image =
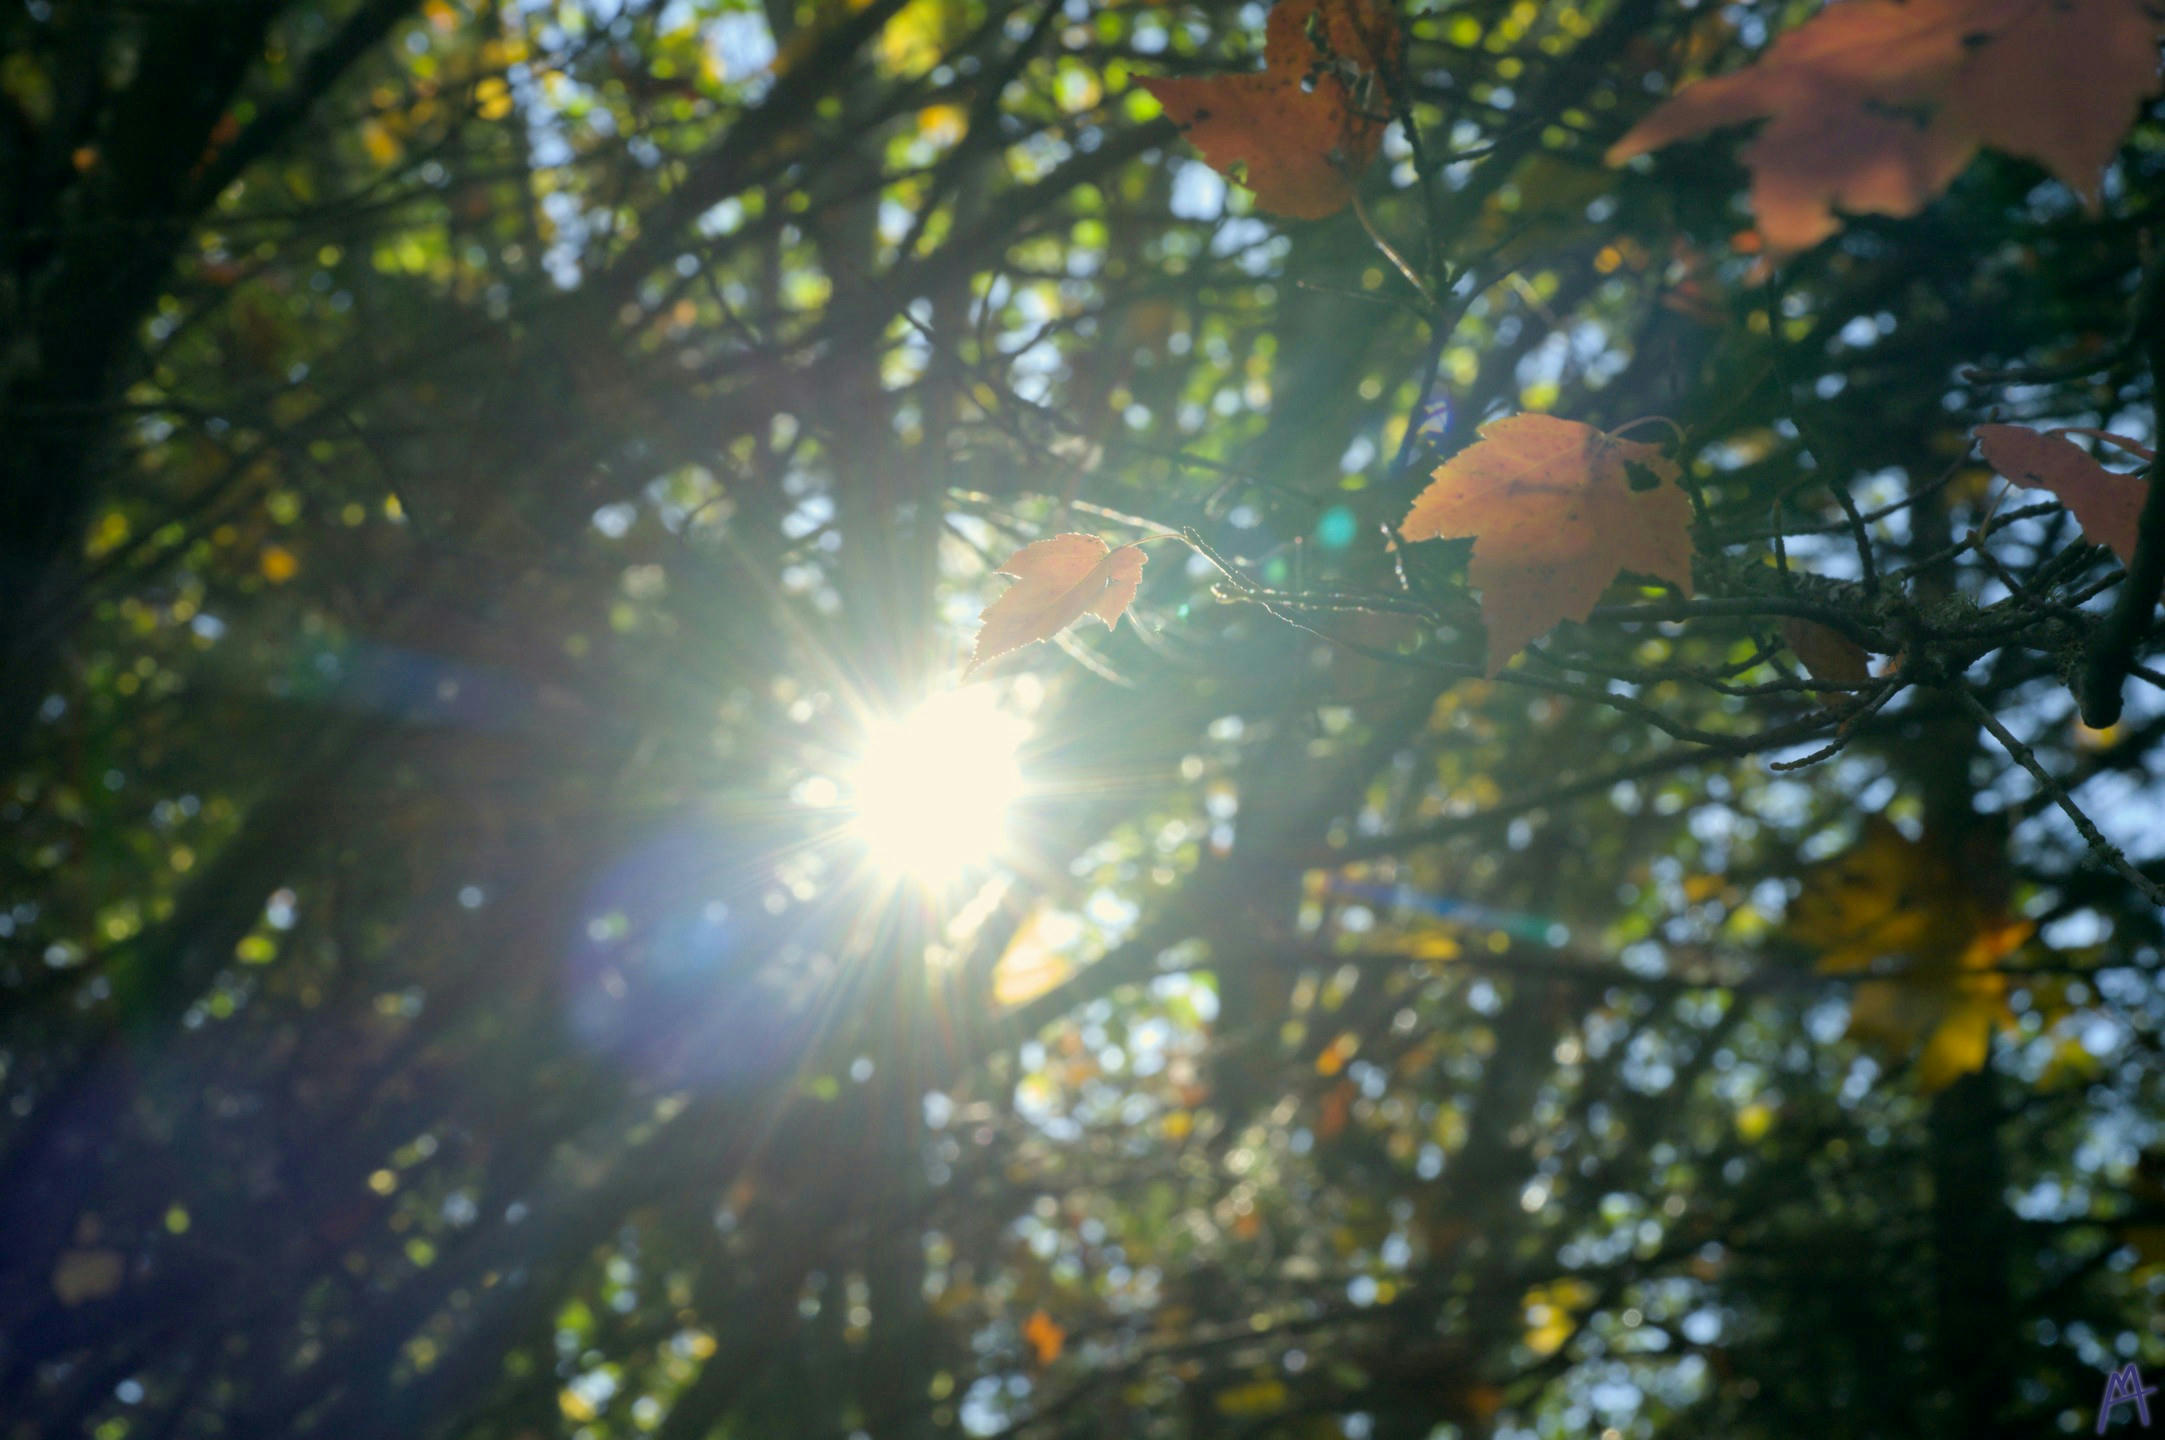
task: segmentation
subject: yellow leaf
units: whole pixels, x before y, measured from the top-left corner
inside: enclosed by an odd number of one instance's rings
[[[1763,1103],[1755,1102],[1740,1109],[1735,1120],[1735,1128],[1740,1138],[1749,1143],[1758,1141],[1770,1130],[1774,1117],[1773,1108]]]
[[[1585,1283],[1568,1277],[1528,1291],[1523,1304],[1526,1323],[1525,1344],[1538,1357],[1545,1358],[1563,1347],[1577,1330],[1579,1312],[1591,1303],[1594,1294]]]
[[[127,516],[114,509],[103,514],[93,529],[86,546],[87,557],[95,559],[109,553],[127,542],[131,534],[131,525]]]
[[[882,29],[876,46],[883,69],[899,77],[914,78],[938,66],[953,42],[963,36],[968,20],[967,8],[955,0],[911,0]]]
[[[1917,1083],[1927,1092],[1937,1092],[1963,1075],[1982,1069],[1988,1059],[1991,1037],[2005,1009],[2000,993],[2004,988],[2004,982],[1984,993],[1968,987],[1949,1005],[1926,1041],[1917,1063]]]
[[[259,558],[259,569],[264,578],[274,584],[284,584],[296,576],[300,568],[297,558],[285,547],[273,544],[265,547]]]
[[[370,160],[376,165],[386,167],[396,162],[402,153],[402,147],[398,139],[386,125],[376,119],[365,121],[360,130],[362,145]]]
[[[1872,816],[1855,846],[1809,871],[1789,915],[1789,937],[1819,952],[1816,969],[1826,974],[1892,973],[1859,982],[1851,993],[1850,1035],[1897,1058],[1917,1054],[1916,1083],[1929,1093],[1986,1064],[1994,1030],[2011,1020],[2006,1003],[2007,979],[1999,967],[2031,935],[2032,924],[2001,912],[1991,874],[1980,874],[1931,840],[1911,841],[1882,816]]]
[[[992,970],[993,1000],[1003,1010],[1028,1003],[1065,982],[1076,970],[1071,954],[1080,936],[1080,928],[1074,917],[1042,906],[1031,913],[1017,929]]]
[[[1276,1413],[1285,1409],[1291,1394],[1283,1383],[1275,1379],[1262,1379],[1221,1390],[1213,1399],[1214,1408],[1227,1417],[1236,1419],[1253,1418]]]
[[[919,134],[939,145],[950,145],[960,141],[967,130],[966,115],[962,107],[944,104],[926,107],[918,112]]]
[[[2095,753],[2112,749],[2126,737],[2125,727],[2119,723],[2099,729],[2090,727],[2077,716],[2072,719],[2073,740],[2076,746],[2083,750]]]
[[[1883,957],[1905,957],[1915,960],[1950,958],[1965,942],[1970,927],[1954,902],[1961,894],[1954,875],[1916,842],[1910,840],[1882,815],[1867,819],[1859,839],[1852,847],[1806,872],[1800,894],[1789,910],[1788,934],[1820,954],[1817,967],[1821,973],[1840,974],[1867,970]]]
[[[1686,901],[1693,904],[1703,903],[1722,894],[1728,883],[1724,876],[1709,874],[1688,875],[1682,883]]]
[[[508,85],[501,77],[491,76],[480,81],[475,90],[476,112],[485,120],[499,120],[509,114],[513,107],[513,98]]]
[[[1457,937],[1440,930],[1423,930],[1409,938],[1405,952],[1409,957],[1434,962],[1445,962],[1457,959],[1462,953],[1462,947]]]
[[[2037,1087],[2041,1092],[2064,1084],[2085,1085],[2095,1080],[2102,1071],[2101,1061],[2078,1037],[2068,1036],[2060,1039],[2055,1045],[2052,1054],[2038,1077]]]

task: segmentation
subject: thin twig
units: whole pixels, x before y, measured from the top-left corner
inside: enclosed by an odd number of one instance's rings
[[[1796,387],[1784,361],[1789,349],[1782,333],[1785,288],[1777,277],[1769,279],[1767,312],[1769,343],[1784,401],[1801,442],[1816,463],[1819,475],[1845,515],[1858,557],[1861,583],[1867,599],[1877,595],[1880,583],[1870,535],[1845,475],[1837,472],[1835,452],[1827,445],[1825,436],[1803,412],[1796,399]]]
[[[1439,313],[1441,308],[1429,286],[1395,248],[1385,238],[1371,220],[1357,193],[1353,196],[1352,205],[1356,216],[1370,239],[1421,296],[1431,314]]]
[[[2088,843],[2095,858],[2118,873],[2151,903],[2165,907],[2165,889],[2136,869],[2119,848],[2108,840],[2053,776],[2043,767],[2029,746],[2013,735],[1972,692],[1965,688],[1958,692],[1970,711],[2004,749],[2043,787]]]
[[[1894,677],[1888,677],[1879,691],[1868,698],[1858,709],[1843,718],[1834,739],[1818,750],[1794,760],[1770,762],[1769,769],[1776,772],[1788,773],[1818,764],[1842,752],[1854,740],[1860,723],[1882,708],[1905,687]]]

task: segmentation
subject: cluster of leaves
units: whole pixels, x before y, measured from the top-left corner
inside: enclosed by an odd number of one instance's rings
[[[253,7],[18,7],[0,32],[0,825],[0,1433],[136,1436],[1320,1436],[1986,1434],[2090,1425],[2105,1362],[2165,1360],[2148,1325],[2160,1290],[2159,673],[2145,662],[2165,560],[2156,461],[2161,285],[2139,238],[2165,218],[2154,15],[2131,0],[1843,0],[1818,8],[1284,0],[1270,11],[1003,0],[625,4],[300,0]],[[899,889],[865,863],[842,812],[864,729],[965,669],[1036,727],[1017,845],[950,894]]]

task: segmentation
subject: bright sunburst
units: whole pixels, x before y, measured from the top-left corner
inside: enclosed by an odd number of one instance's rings
[[[990,687],[980,686],[935,696],[908,713],[871,723],[849,779],[854,828],[881,869],[929,884],[949,882],[969,868],[992,859],[1005,839],[1011,806],[1020,796],[1023,782],[1017,752],[1028,732],[1027,722],[999,708]]]

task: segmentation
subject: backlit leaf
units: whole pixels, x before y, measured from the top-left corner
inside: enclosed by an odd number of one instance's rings
[[[1768,122],[1741,155],[1752,174],[1752,205],[1763,234],[1776,250],[1805,249],[1839,229],[1838,212],[1911,215],[1944,190],[1983,145],[2035,160],[2094,205],[2103,172],[2157,79],[2157,41],[2165,22],[2139,0],[1838,0],[1778,41],[1753,66],[1688,86],[1627,133],[1608,153],[1612,165],[1713,129],[1763,119]]]
[[[1146,557],[1137,545],[1113,548],[1096,536],[1070,532],[1028,545],[1005,561],[997,572],[1015,577],[1016,583],[983,611],[981,628],[965,676],[1000,655],[1049,638],[1088,613],[1112,627],[1135,597]]]
[[[1493,677],[1516,652],[1563,620],[1584,620],[1618,573],[1628,570],[1670,581],[1688,597],[1692,592],[1690,501],[1676,483],[1680,471],[1655,445],[1619,440],[1589,425],[1535,413],[1495,420],[1481,430],[1481,439],[1434,472],[1434,481],[1417,497],[1401,528],[1408,540],[1477,536],[1468,578],[1482,591],[1482,612],[1489,634],[1487,672]],[[1635,486],[1630,471],[1635,465],[1652,484]]]
[[[1400,35],[1391,10],[1370,0],[1278,0],[1267,21],[1265,67],[1260,73],[1211,77],[1146,78],[1137,82],[1160,103],[1212,167],[1239,180],[1254,192],[1260,209],[1295,218],[1319,218],[1339,211],[1352,199],[1359,177],[1375,157],[1388,121],[1378,74],[1396,63]]]

